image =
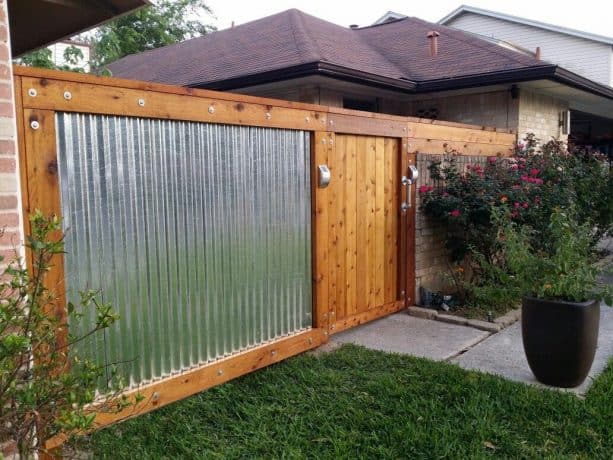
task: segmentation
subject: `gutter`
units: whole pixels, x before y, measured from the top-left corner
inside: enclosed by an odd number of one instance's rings
[[[534,80],[552,77],[557,66],[553,65],[545,65],[541,66],[524,69],[517,69],[465,76],[423,81],[417,83],[417,92],[420,93],[459,89],[497,84],[506,83],[511,83]]]
[[[389,90],[394,90],[409,94],[418,94],[469,88],[499,84],[509,84],[528,81],[547,79],[584,91],[613,100],[613,88],[593,81],[553,64],[545,64],[528,68],[507,70],[466,76],[420,81],[419,82],[381,76],[325,62],[318,61],[255,74],[210,82],[205,82],[188,85],[192,87],[224,91],[293,79],[303,77],[317,75]]]

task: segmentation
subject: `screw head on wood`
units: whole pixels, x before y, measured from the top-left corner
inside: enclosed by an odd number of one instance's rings
[[[31,97],[36,97],[37,95],[37,90],[33,88],[30,88],[28,91],[28,95]]]
[[[208,112],[211,114],[215,113],[215,107],[211,105],[210,107],[209,105]]]
[[[217,372],[218,377],[219,376],[223,375],[223,370],[219,369]]]
[[[32,121],[30,125],[32,129],[36,130],[39,129],[40,125],[38,121],[34,120],[35,121]]]
[[[305,120],[308,124],[310,121],[310,117],[306,117]]]
[[[267,118],[265,119],[271,119],[271,115],[270,113],[266,113],[265,117]]]
[[[138,104],[140,107],[144,107],[145,105],[145,100],[141,98],[138,99]]]
[[[66,100],[70,100],[72,99],[72,95],[69,91],[65,91],[63,95],[63,96]]]
[[[154,392],[151,397],[151,401],[153,402],[157,402],[160,398],[160,396],[159,392]]]

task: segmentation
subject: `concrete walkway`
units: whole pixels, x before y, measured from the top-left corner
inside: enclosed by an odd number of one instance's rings
[[[503,330],[494,334],[469,327],[414,317],[402,312],[332,336],[331,348],[347,342],[378,350],[405,354],[442,361],[450,361],[464,368],[500,375],[508,379],[545,387],[536,381],[530,370],[524,354],[521,336],[521,326],[518,322]],[[594,378],[604,370],[609,358],[613,356],[613,309],[602,305],[599,341],[594,363],[587,379],[581,386],[568,390],[583,395],[591,384]]]

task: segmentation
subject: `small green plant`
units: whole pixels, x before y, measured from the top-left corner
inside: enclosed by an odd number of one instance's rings
[[[544,299],[580,302],[596,299],[603,300],[610,306],[613,302],[613,291],[611,287],[598,282],[599,269],[594,265],[594,257],[591,247],[593,229],[588,223],[578,224],[573,208],[566,211],[556,208],[552,213],[548,222],[550,251],[535,249],[531,242],[534,237],[534,229],[526,225],[520,225],[509,217],[509,210],[493,212],[493,223],[497,231],[496,243],[498,262],[490,263],[481,253],[474,253],[482,269],[481,285],[474,288],[477,298],[483,298],[495,291],[509,299],[519,300],[525,295]]]
[[[100,301],[95,291],[82,292],[78,304],[68,303],[65,310],[52,286],[47,286],[46,277],[54,262],[65,251],[60,221],[57,217],[46,217],[38,211],[31,217],[31,236],[27,237],[26,247],[30,249],[32,260],[31,274],[17,258],[5,265],[0,286],[0,442],[15,441],[23,458],[28,458],[34,454],[43,451],[45,440],[61,433],[70,435],[89,430],[93,427],[95,415],[87,406],[95,402],[97,410],[119,411],[129,405],[126,397],[116,397],[124,385],[116,370],[93,362],[76,354],[74,345],[82,340],[107,328],[119,319],[110,305]],[[82,319],[85,310],[95,311],[95,323],[89,332],[77,337],[70,333],[70,326]],[[107,382],[109,393],[101,396],[96,393],[97,383],[108,373],[110,377]]]

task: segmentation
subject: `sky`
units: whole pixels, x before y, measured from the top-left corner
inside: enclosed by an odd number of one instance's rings
[[[292,8],[296,8],[315,16],[340,25],[347,26],[354,24],[361,26],[370,25],[387,12],[392,11],[409,16],[415,16],[428,21],[436,22],[461,5],[461,0],[432,0],[412,1],[389,0],[369,1],[311,0],[307,1],[277,0],[262,0],[258,1],[240,0],[207,0],[207,4],[217,16],[216,20],[206,19],[205,22],[215,24],[219,30],[230,27],[233,21],[237,25],[257,19]],[[476,7],[491,10],[601,35],[613,37],[613,0],[585,0],[569,2],[542,0],[469,0],[465,4]]]

